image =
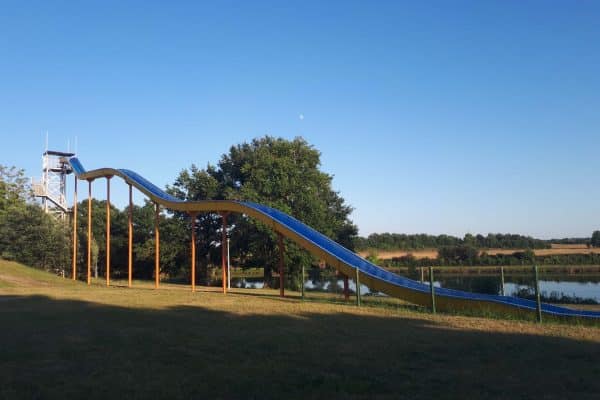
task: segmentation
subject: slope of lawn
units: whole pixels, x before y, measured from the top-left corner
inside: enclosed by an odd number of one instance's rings
[[[559,324],[537,325],[529,322],[430,314],[401,307],[356,307],[352,305],[300,301],[296,295],[281,300],[273,290],[237,290],[224,296],[214,288],[201,288],[194,294],[186,286],[164,285],[155,291],[150,283],[136,283],[136,288],[128,289],[119,284],[106,288],[100,279],[92,287],[11,262],[0,261],[0,399],[27,398],[86,399],[127,398],[222,398],[293,399],[316,398],[365,399],[496,398],[593,399],[600,393],[600,327]]]

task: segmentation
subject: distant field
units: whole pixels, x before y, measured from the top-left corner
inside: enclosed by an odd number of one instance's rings
[[[571,254],[588,254],[595,253],[600,254],[600,248],[588,248],[584,245],[570,245],[552,244],[552,249],[540,249],[534,250],[534,254],[542,256],[548,255]],[[438,253],[436,249],[425,249],[423,250],[407,251],[403,250],[391,251],[383,251],[375,250],[379,259],[388,259],[405,256],[410,253],[416,258],[436,258]],[[491,255],[500,254],[511,254],[517,251],[524,251],[524,249],[481,249]],[[369,250],[359,252],[359,254],[364,257],[368,256]]]
[[[158,290],[152,289],[152,282],[134,282],[135,288],[129,289],[121,284],[107,289],[99,279],[91,287],[10,262],[0,261],[0,399],[42,398],[49,399],[161,398],[170,399],[210,398],[231,399],[395,399],[496,398],[593,399],[600,391],[600,326],[538,324],[520,321],[431,314],[408,306],[358,308],[350,304],[301,301],[297,292],[282,300],[274,290],[236,290],[225,296],[216,288],[200,288],[196,294],[183,285],[164,285]]]

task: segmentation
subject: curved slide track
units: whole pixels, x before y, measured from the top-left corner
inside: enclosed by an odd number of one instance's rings
[[[244,214],[257,219],[310,252],[316,257],[323,260],[349,277],[354,277],[358,272],[360,283],[367,285],[370,289],[426,307],[431,307],[431,294],[429,285],[394,274],[368,261],[322,234],[292,217],[274,208],[251,202],[223,200],[187,201],[179,199],[167,193],[135,172],[127,169],[104,168],[86,171],[79,159],[73,156],[69,162],[77,178],[81,180],[92,180],[96,178],[118,176],[142,192],[154,202],[168,209],[192,213],[199,212],[235,212]],[[473,293],[444,288],[435,288],[435,309],[448,311],[465,310],[495,311],[500,313],[521,315],[536,313],[536,303],[529,300],[506,296]],[[574,317],[600,319],[600,312],[577,310],[542,303],[541,309],[542,313],[559,317]]]

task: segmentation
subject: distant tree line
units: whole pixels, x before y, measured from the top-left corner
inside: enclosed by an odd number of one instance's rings
[[[521,249],[527,248],[534,249],[543,249],[552,247],[550,242],[526,236],[515,234],[488,234],[484,236],[480,234],[475,235],[467,234],[462,239],[457,237],[446,235],[411,234],[381,233],[383,234],[374,233],[365,238],[363,237],[356,237],[355,244],[356,249],[361,250],[373,249],[378,250],[414,250],[428,248],[440,249],[444,247],[468,246],[478,248],[488,248]]]
[[[569,245],[589,245],[590,243],[590,238],[588,237],[582,237],[580,238],[562,238],[552,239],[548,240],[548,242],[556,244]]]
[[[590,238],[574,238],[552,239],[547,242],[558,244],[571,245],[586,245],[589,247],[600,247],[600,230],[595,230],[592,234]]]
[[[438,250],[438,257],[434,258],[417,258],[411,254],[386,260],[379,262],[386,267],[416,267],[439,266],[507,266],[530,265],[536,264],[541,265],[600,265],[600,254],[595,253],[540,255],[536,255],[532,250],[528,249],[524,251],[516,251],[510,254],[496,254],[492,255],[485,252],[480,252],[477,248],[470,246],[460,245],[443,247]]]

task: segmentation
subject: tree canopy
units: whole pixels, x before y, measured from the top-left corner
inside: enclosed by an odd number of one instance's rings
[[[0,165],[0,257],[10,259],[49,270],[64,271],[69,262],[69,229],[63,222],[59,221],[44,213],[41,207],[30,202],[32,194],[23,170],[12,167],[7,167]]]
[[[301,138],[290,140],[267,136],[230,147],[228,153],[222,155],[216,166],[209,165],[203,170],[194,165],[187,170],[182,171],[169,191],[174,195],[187,200],[228,199],[258,202],[278,209],[289,214],[340,243],[351,248],[358,228],[348,219],[352,209],[338,193],[332,189],[332,176],[320,170],[320,152]],[[276,235],[266,225],[242,215],[230,215],[232,250],[246,266],[260,266],[265,268],[265,276],[269,277],[278,260]],[[221,242],[218,235],[220,220],[213,215],[198,216],[198,229],[202,231],[206,247]],[[312,257],[292,243],[288,243],[286,255],[292,280],[301,266],[313,262]]]

